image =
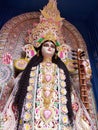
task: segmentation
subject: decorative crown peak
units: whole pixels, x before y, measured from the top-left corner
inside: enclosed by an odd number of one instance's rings
[[[63,20],[63,18],[61,18],[59,10],[57,8],[57,4],[56,0],[49,0],[49,3],[42,9],[44,10],[40,10],[42,15],[43,15],[44,18],[53,20],[54,21],[58,22]]]
[[[59,46],[64,43],[62,32],[61,28],[62,28],[63,21],[61,20],[64,18],[61,18],[59,10],[57,8],[57,4],[56,0],[49,0],[49,2],[43,9],[42,11],[41,9],[40,21],[36,27],[32,29],[31,33],[28,37],[29,41],[28,39],[29,43],[33,44],[34,47],[38,48],[43,42],[48,40],[53,41],[56,46]]]

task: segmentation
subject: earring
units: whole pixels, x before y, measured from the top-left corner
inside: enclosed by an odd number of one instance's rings
[[[58,55],[59,54],[55,53],[55,59],[57,59]]]
[[[37,56],[39,57],[39,49],[37,52]]]

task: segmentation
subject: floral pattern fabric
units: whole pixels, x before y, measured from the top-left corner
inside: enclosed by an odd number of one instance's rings
[[[64,73],[62,69],[59,69],[55,64],[54,66],[55,70],[54,77],[55,77],[53,86],[54,88],[52,92],[49,90],[52,88],[46,90],[42,89],[44,88],[44,83],[42,83],[43,75],[42,76],[43,70],[43,68],[40,64],[40,68],[39,66],[35,67],[33,67],[30,74],[29,85],[27,88],[27,94],[24,103],[22,111],[20,123],[19,128],[19,130],[96,130],[91,120],[89,115],[81,101],[76,90],[75,89],[73,85],[72,88],[72,95],[71,93],[72,101],[72,105],[74,113],[74,117],[73,126],[71,126],[68,119],[68,114],[67,116],[68,111],[66,105],[67,101],[66,94],[67,93],[66,89],[65,85],[66,87],[66,75],[64,75]],[[17,119],[15,115],[17,115],[13,109],[12,105],[14,100],[15,95],[18,88],[18,81],[17,79],[16,84],[8,101],[1,115],[1,130],[16,130],[17,123]],[[50,73],[46,73],[46,77],[47,81],[48,81],[46,85],[50,85],[51,88],[51,86],[50,79],[49,79],[51,75],[47,75]],[[44,101],[50,102],[49,105],[49,107],[45,106],[47,103],[45,105]],[[50,101],[45,99],[49,99],[50,97]]]

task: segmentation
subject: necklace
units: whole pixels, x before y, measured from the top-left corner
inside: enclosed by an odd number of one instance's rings
[[[52,58],[50,57],[44,57],[43,62],[44,63],[52,63]]]
[[[53,97],[54,87],[56,83],[55,81],[56,75],[56,65],[52,63],[48,62],[43,62],[41,65],[41,72],[42,80],[41,84],[42,88],[42,92],[43,104],[45,108],[49,108],[51,101]]]

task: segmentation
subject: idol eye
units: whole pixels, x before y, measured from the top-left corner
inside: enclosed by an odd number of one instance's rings
[[[45,43],[47,44],[42,45],[45,47],[49,47],[49,44]]]
[[[55,49],[55,46],[53,45],[51,45],[51,48]]]

